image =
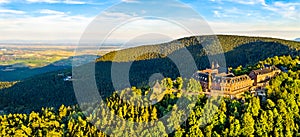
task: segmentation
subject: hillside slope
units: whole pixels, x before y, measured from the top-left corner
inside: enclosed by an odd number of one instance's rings
[[[295,41],[291,41],[279,39],[272,38],[258,37],[238,36],[226,35],[219,35],[217,36],[195,36],[191,37],[183,38],[166,43],[153,45],[149,45],[131,48],[126,49],[118,51],[111,52],[98,59],[97,61],[103,61],[124,62],[142,60],[152,59],[165,57],[176,51],[185,47],[187,48],[191,47],[190,49],[198,48],[198,49],[202,50],[202,45],[206,45],[212,48],[206,48],[212,50],[216,48],[218,50],[212,51],[201,51],[208,55],[212,55],[221,53],[218,51],[223,51],[223,54],[233,50],[237,47],[247,44],[252,43],[257,43],[270,42],[268,46],[272,46],[272,44],[280,44],[285,46],[292,50],[297,51],[300,49],[300,43]],[[141,52],[146,53],[145,55],[139,56]],[[220,44],[222,49],[218,49]],[[194,52],[191,49],[190,52]]]
[[[158,73],[162,74],[165,77],[169,77],[174,79],[180,75],[176,65],[167,57],[178,53],[184,46],[188,49],[195,61],[198,69],[204,69],[210,66],[208,58],[206,57],[201,43],[210,38],[209,36],[200,37],[200,41],[195,37],[184,38],[163,44],[137,47],[109,53],[98,59],[95,68],[95,77],[100,94],[104,97],[111,95],[111,93],[118,89],[114,89],[111,76],[111,68],[112,64],[122,66],[131,65],[129,73],[129,77],[130,85],[126,84],[122,85],[122,87],[139,86],[147,85],[152,75]],[[8,112],[15,111],[24,111],[29,112],[33,109],[37,110],[41,107],[57,107],[63,104],[69,105],[76,104],[76,100],[71,82],[64,82],[62,77],[57,76],[57,74],[62,72],[52,72],[27,79],[16,84],[13,87],[0,91],[0,110],[6,109]],[[270,57],[285,55],[289,55],[294,56],[299,55],[300,42],[289,41],[277,39],[252,37],[232,36],[218,36],[219,40],[222,45],[226,59],[226,63],[224,67],[236,67],[240,65],[252,65],[261,60],[264,60]],[[163,54],[158,54],[152,53],[137,57],[134,56],[141,51],[154,51],[156,50],[161,50]],[[220,56],[217,52],[212,50],[207,53],[211,56]],[[70,70],[63,72],[69,75],[72,74]],[[123,58],[114,59],[115,54]],[[180,65],[187,65],[184,61]],[[180,44],[171,44],[180,42]],[[209,43],[213,46],[215,43]],[[120,73],[120,77],[124,76]],[[191,74],[194,72],[188,72]],[[183,54],[181,57],[184,58]]]

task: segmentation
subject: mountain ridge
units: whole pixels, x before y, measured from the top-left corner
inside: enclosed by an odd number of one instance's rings
[[[132,47],[130,48],[117,51],[114,51],[106,54],[97,60],[97,62],[102,61],[125,62],[132,61],[149,59],[165,57],[175,51],[181,48],[188,47],[194,45],[200,45],[205,42],[213,42],[211,46],[216,46],[209,49],[217,48],[224,53],[229,51],[232,50],[240,45],[246,44],[252,42],[273,42],[282,44],[287,46],[293,49],[298,50],[300,49],[300,43],[296,41],[293,41],[275,38],[261,37],[242,36],[226,35],[207,35],[205,36],[194,36],[182,38],[168,42],[160,44],[148,45],[144,45],[136,47]],[[140,49],[141,49],[145,50],[142,52],[152,52],[156,53],[156,54],[152,56],[148,58],[147,57],[137,58],[131,55],[137,55],[136,51]],[[166,49],[167,45],[169,47],[168,48],[172,47],[171,49]],[[128,56],[130,57],[125,57],[123,56]],[[157,54],[158,53],[163,53],[161,54]],[[232,40],[230,41],[227,40]],[[180,44],[177,43],[182,43]],[[115,55],[118,54],[117,56]]]
[[[166,44],[163,46],[143,46],[134,48],[111,52],[97,59],[95,66],[95,76],[96,82],[100,95],[105,98],[118,89],[114,89],[111,76],[112,72],[111,67],[113,63],[116,63],[121,66],[130,64],[131,66],[129,72],[129,85],[124,84],[123,87],[135,86],[139,87],[148,83],[152,75],[159,73],[165,77],[169,77],[173,79],[177,78],[180,74],[175,64],[167,57],[178,53],[180,48],[175,46],[170,49]],[[62,77],[58,76],[59,73],[63,73],[67,75],[71,75],[71,70],[65,70],[63,71],[53,72],[44,74],[29,78],[16,84],[8,89],[1,90],[0,99],[0,110],[6,109],[10,112],[17,108],[17,111],[21,111],[29,112],[33,109],[38,110],[42,107],[58,107],[62,104],[71,105],[76,103],[76,97],[73,90],[71,82],[64,82]],[[223,43],[225,54],[226,64],[221,64],[225,67],[232,67],[252,65],[262,60],[264,60],[270,57],[287,55],[296,56],[300,54],[297,47],[300,47],[300,42],[289,41],[269,38],[262,38],[234,36],[221,36],[220,43]],[[197,38],[190,37],[181,39],[182,43],[185,43],[180,46],[186,48],[192,55],[199,70],[211,67],[208,59],[203,52],[202,54],[203,48]],[[139,57],[136,61],[132,61],[133,57],[126,57],[129,55],[133,56],[143,50],[151,51],[153,47],[155,51],[163,47],[165,51],[161,52],[166,54],[148,54]],[[113,56],[116,52],[119,52],[123,60],[119,60],[112,62]],[[209,55],[212,56],[219,56],[219,54]],[[181,65],[186,65],[184,61]],[[183,55],[179,57],[185,58]],[[213,53],[215,51],[209,51]]]

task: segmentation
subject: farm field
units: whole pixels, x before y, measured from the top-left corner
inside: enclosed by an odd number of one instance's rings
[[[61,60],[70,58],[71,57],[75,55],[74,51],[76,48],[76,46],[32,46],[12,45],[0,45],[0,66],[16,65],[14,66],[17,67],[28,67],[33,68],[42,67]],[[92,55],[95,53],[94,52],[90,47],[86,47],[86,48],[78,50],[79,53],[75,54],[78,55]],[[99,50],[97,53],[99,57],[115,49],[115,47],[111,47],[103,50]],[[8,72],[11,69],[7,69]]]
[[[37,75],[49,72],[67,69],[70,69],[72,66],[72,62],[75,58],[78,63],[85,63],[89,62],[97,56],[98,57],[102,56],[108,52],[112,51],[116,49],[116,47],[110,47],[104,48],[98,51],[96,56],[94,51],[91,47],[81,48],[75,56],[75,52],[76,46],[41,46],[37,45],[31,46],[25,45],[27,46],[15,45],[0,45],[0,81],[17,81],[21,80]]]

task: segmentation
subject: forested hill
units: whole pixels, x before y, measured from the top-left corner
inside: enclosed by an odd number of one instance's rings
[[[109,53],[98,59],[95,68],[95,77],[99,92],[102,96],[106,97],[110,96],[112,92],[119,89],[114,89],[111,74],[112,60],[116,61],[119,66],[126,66],[131,65],[129,73],[129,79],[130,85],[121,85],[125,88],[132,86],[141,87],[147,85],[153,74],[161,74],[165,77],[175,79],[180,76],[177,66],[168,58],[165,56],[171,56],[184,47],[190,52],[194,59],[198,69],[204,69],[210,67],[209,61],[203,52],[202,44],[209,41],[214,38],[211,35],[198,38],[194,37],[184,38],[167,43],[158,45],[146,46],[137,47]],[[53,72],[32,77],[22,81],[7,89],[0,90],[0,110],[4,110],[8,112],[16,111],[31,112],[32,109],[36,110],[40,110],[41,107],[57,107],[63,104],[68,105],[77,104],[72,86],[72,82],[66,82],[62,79],[65,78],[57,75],[62,72],[67,75],[71,75],[71,70],[66,70],[61,72]],[[253,65],[260,61],[276,56],[291,55],[291,57],[295,57],[300,54],[299,50],[300,46],[300,42],[289,41],[277,39],[252,37],[232,36],[217,36],[223,48],[226,61],[226,67],[233,67]],[[151,51],[149,54],[144,54],[140,56],[136,53]],[[212,50],[207,54],[220,54],[213,50]],[[114,59],[114,55],[118,52],[120,58]],[[155,50],[160,50],[162,54],[155,53]],[[180,65],[187,65],[184,61]],[[183,54],[180,58],[185,58]],[[207,43],[213,45],[216,43]],[[123,76],[122,73],[118,76]],[[192,74],[193,72],[188,72]]]
[[[257,48],[256,45],[267,44],[267,46],[263,47],[265,51],[274,49],[274,44],[276,50],[277,46],[276,45],[282,45],[282,49],[284,47],[289,49],[292,51],[298,51],[300,48],[300,42],[295,41],[291,41],[280,39],[261,37],[236,36],[230,35],[218,35],[216,36],[195,36],[191,37],[183,38],[166,43],[153,45],[149,45],[130,48],[118,51],[114,51],[107,54],[97,60],[98,61],[104,61],[123,62],[152,59],[165,57],[171,54],[176,51],[185,47],[193,53],[194,52],[190,50],[201,50],[201,52],[197,52],[196,55],[200,56],[204,55],[202,53],[209,55],[219,54],[222,50],[225,54],[233,50],[238,47],[242,47],[246,45],[249,45],[246,47],[248,51],[253,49]],[[204,51],[202,45],[211,46],[208,51]],[[222,49],[218,48],[219,42]],[[146,54],[141,54],[141,52]]]
[[[193,137],[197,136],[202,137],[266,137],[270,136],[279,137],[298,137],[300,134],[300,117],[299,113],[300,105],[300,66],[299,62],[300,56],[293,58],[287,56],[277,57],[258,62],[259,64],[278,65],[286,67],[290,70],[286,73],[282,73],[270,81],[270,85],[267,88],[266,96],[255,96],[248,92],[244,93],[244,99],[240,100],[227,98],[221,98],[213,96],[209,98],[203,95],[196,96],[195,104],[190,102],[192,96],[187,96],[186,92],[201,93],[200,82],[193,79],[187,80],[179,78],[173,81],[167,78],[160,82],[163,88],[162,93],[156,94],[148,89],[139,89],[134,87],[125,89],[118,94],[113,94],[103,103],[94,102],[83,104],[79,109],[77,105],[67,107],[63,105],[58,109],[48,108],[44,108],[37,112],[28,112],[31,114],[14,114],[0,115],[0,134],[3,136],[52,136],[97,136],[101,137],[114,136],[128,136],[132,137],[147,136]],[[147,103],[149,94],[155,98],[163,98],[156,104],[147,106]],[[60,96],[62,99],[68,96]],[[80,109],[86,110],[83,113]],[[141,101],[136,99],[141,97]],[[181,100],[185,102],[177,103]],[[185,114],[188,114],[187,118]]]

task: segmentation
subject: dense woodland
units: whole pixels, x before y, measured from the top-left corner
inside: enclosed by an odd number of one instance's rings
[[[226,53],[231,54],[237,52],[243,51],[243,54],[256,52],[256,55],[263,56],[268,55],[266,56],[272,57],[279,54],[287,54],[291,55],[300,53],[294,51],[299,51],[300,44],[299,42],[283,40],[279,39],[258,37],[237,36],[223,35],[218,35],[216,36],[197,36],[184,38],[161,44],[144,46],[137,47],[111,52],[98,59],[98,61],[128,62],[133,61],[154,59],[157,58],[164,58],[168,56],[178,50],[183,48],[187,48],[191,52],[194,57],[199,57],[205,55],[214,55],[222,53]],[[255,63],[256,63],[255,58],[249,59]],[[263,51],[268,53],[258,55]],[[291,52],[293,53],[287,53],[287,51]],[[272,56],[270,54],[276,54]],[[278,50],[275,52],[273,51]]]
[[[206,55],[208,55],[215,59],[219,58],[221,54],[213,50],[216,48],[206,48],[211,50],[203,51],[203,45],[210,47],[216,47],[217,42],[215,36],[203,36],[201,37],[192,37],[180,39],[172,42],[158,45],[148,46],[144,46],[118,51],[119,61],[113,58],[113,54],[117,52],[109,53],[98,59],[95,65],[95,76],[99,92],[105,98],[110,96],[114,91],[133,86],[142,87],[148,84],[151,76],[156,73],[159,73],[166,77],[173,79],[180,77],[189,78],[196,70],[190,71],[184,76],[179,74],[178,65],[183,66],[187,66],[191,65],[183,61],[179,64],[175,65],[173,61],[169,57],[171,56],[184,59],[187,58],[179,52],[185,47],[192,55],[199,70],[211,67],[210,66],[210,62]],[[71,70],[66,70],[62,71],[52,72],[28,78],[19,82],[10,88],[0,90],[0,110],[4,110],[6,112],[18,112],[29,113],[33,110],[38,111],[43,107],[53,107],[57,108],[62,104],[68,105],[66,106],[77,104],[72,85],[72,82],[65,82],[62,76],[58,76],[58,74],[63,73],[67,76],[72,75]],[[236,68],[241,65],[243,72],[237,70],[236,73],[246,73],[255,68],[249,68],[258,62],[276,56],[281,56],[288,55],[293,58],[300,54],[297,47],[300,47],[300,43],[298,42],[267,38],[232,36],[218,36],[218,39],[222,46],[225,52],[226,64],[222,64],[218,60],[212,60],[219,63],[221,67],[231,67]],[[121,85],[122,88],[118,89],[114,89],[111,76],[111,65],[118,65],[120,68],[131,64],[129,75],[130,84]],[[135,61],[130,61],[136,54]],[[163,54],[157,54],[158,49]],[[140,52],[145,54],[139,55]],[[157,59],[156,55],[160,55]],[[152,53],[154,54],[148,54],[147,52]],[[244,71],[246,67],[248,70]],[[117,75],[124,75],[121,73]]]
[[[185,112],[183,112],[174,105],[178,99],[184,98],[189,101],[190,96],[186,96],[189,92],[194,93],[201,93],[201,87],[198,81],[191,79],[190,80],[179,78],[173,80],[169,78],[164,79],[160,82],[164,95],[163,99],[157,104],[148,106],[147,104],[139,103],[133,104],[133,100],[140,95],[145,95],[143,101],[147,100],[147,95],[153,92],[149,87],[139,88],[134,87],[125,89],[108,97],[105,102],[110,111],[103,110],[104,104],[92,103],[88,103],[81,106],[81,109],[89,111],[81,112],[78,106],[66,107],[63,104],[59,109],[49,108],[44,108],[39,112],[32,112],[29,114],[10,114],[0,116],[0,134],[3,136],[67,136],[106,136],[105,133],[111,133],[111,136],[204,136],[272,136],[279,137],[284,136],[291,137],[300,135],[300,117],[299,113],[300,103],[300,72],[299,57],[282,56],[280,57],[269,58],[254,65],[253,68],[258,67],[258,65],[267,63],[273,65],[284,63],[287,67],[289,71],[281,74],[277,77],[271,80],[270,84],[267,88],[267,98],[265,101],[248,93],[244,93],[244,98],[240,100],[232,100],[227,98],[213,97],[209,98],[201,94],[197,95],[196,103],[186,107],[191,111],[187,121],[181,124],[179,122]],[[213,113],[204,108],[208,100],[215,102],[210,107],[217,110],[213,117],[206,119],[201,119],[208,113]],[[158,121],[160,118],[171,111],[171,115],[167,121],[173,121],[167,124]],[[116,116],[126,120],[139,123],[138,125],[134,125],[127,122],[117,121]],[[167,134],[173,126],[176,130]],[[100,105],[98,109],[94,109],[96,105]],[[119,130],[112,130],[117,126]],[[200,126],[205,121],[207,124]],[[111,129],[106,127],[113,127]]]
[[[201,94],[197,94],[197,104],[188,107],[191,112],[186,122],[179,124],[178,120],[182,119],[184,112],[180,111],[175,104],[180,99],[190,100],[188,95],[189,91],[202,92],[199,82],[189,78],[193,72],[185,76],[180,75],[177,67],[169,57],[174,56],[186,58],[178,53],[185,47],[192,55],[199,70],[209,68],[210,64],[206,55],[218,58],[221,53],[215,48],[202,49],[206,45],[216,47],[217,43],[213,36],[183,38],[166,44],[138,47],[109,53],[96,61],[95,70],[95,76],[99,92],[105,100],[106,105],[112,110],[108,112],[101,109],[88,108],[92,106],[104,107],[98,103],[90,102],[80,108],[88,111],[81,111],[78,107],[71,81],[63,81],[64,76],[57,75],[62,73],[66,76],[72,75],[71,70],[66,70],[48,73],[32,77],[16,83],[0,83],[0,112],[6,114],[0,116],[0,136],[14,136],[33,136],[105,136],[105,133],[110,133],[114,136],[124,135],[129,136],[145,136],[149,135],[160,136],[258,136],[299,136],[300,118],[299,114],[300,100],[299,91],[300,87],[299,42],[287,41],[278,39],[234,36],[217,36],[226,57],[226,64],[219,64],[223,67],[228,67],[237,75],[247,74],[252,70],[261,68],[267,65],[275,65],[279,67],[285,67],[288,71],[270,81],[271,85],[267,89],[267,97],[265,101],[246,92],[243,100],[232,100],[225,98],[208,98]],[[134,104],[130,101],[141,95],[145,95],[144,101],[150,101],[149,96],[153,97],[153,90],[149,88],[149,78],[156,73],[160,73],[168,79],[161,79],[160,84],[163,88],[163,93],[154,95],[160,102],[151,106],[142,103]],[[122,85],[120,89],[113,89],[111,75],[111,64],[125,66],[132,62],[129,74],[130,85]],[[205,120],[201,119],[205,114],[204,104],[209,100],[218,104],[209,106],[218,110],[212,119]],[[141,123],[137,126],[127,125],[123,122],[116,122],[114,114],[126,120]],[[174,122],[171,124],[165,124],[157,120],[169,112],[173,115],[167,120]],[[118,131],[108,130],[104,127],[120,127]],[[190,65],[183,62],[179,65],[185,66]],[[203,122],[208,124],[202,126],[198,125]],[[174,127],[175,131],[167,134]],[[151,124],[144,125],[145,121]],[[118,90],[120,94],[113,93]],[[141,50],[144,54],[140,55]]]
[[[276,66],[281,69],[283,68],[285,72],[286,71],[290,70],[295,71],[299,69],[299,66],[296,65],[299,64],[299,56],[296,56],[294,59],[289,55],[286,56],[275,56],[271,58],[268,58],[263,61],[259,61],[259,62],[252,66],[247,65],[249,66],[244,67],[241,65],[234,69],[230,68],[228,69],[231,70],[235,75],[239,75],[248,74],[253,70],[256,70],[262,68],[266,66],[270,66],[272,65]]]

